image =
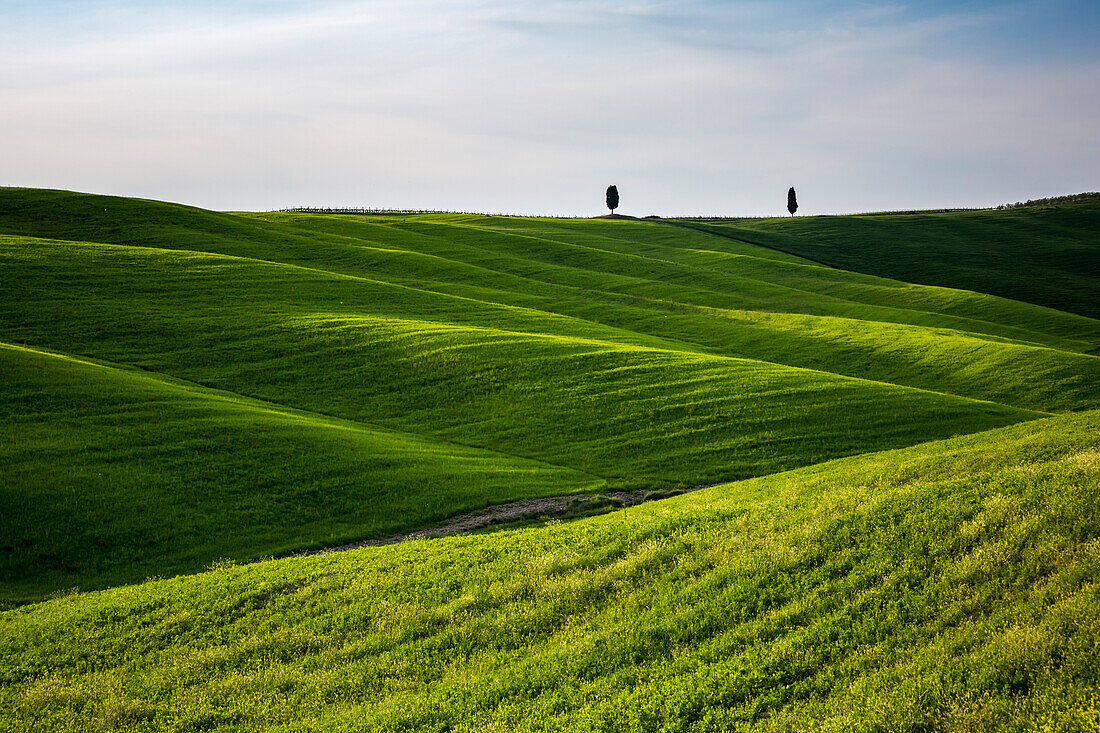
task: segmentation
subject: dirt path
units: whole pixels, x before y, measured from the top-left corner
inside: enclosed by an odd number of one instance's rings
[[[368,540],[317,550],[302,554],[322,554],[397,543],[417,539],[439,537],[471,532],[491,526],[529,520],[559,517],[582,516],[605,512],[703,489],[709,486],[693,487],[660,491],[646,490],[631,492],[621,491],[549,497],[521,500],[493,506],[484,509],[454,517],[437,526],[380,539]]]

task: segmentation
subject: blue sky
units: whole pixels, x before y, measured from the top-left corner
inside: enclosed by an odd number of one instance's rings
[[[605,186],[618,185],[624,214],[782,214],[788,185],[798,188],[802,214],[990,204],[1100,188],[1100,2],[697,2],[541,0],[373,0],[194,2],[4,1],[0,12],[0,185],[40,186],[157,198],[221,209],[268,209],[294,205],[375,206],[580,215],[600,213]]]

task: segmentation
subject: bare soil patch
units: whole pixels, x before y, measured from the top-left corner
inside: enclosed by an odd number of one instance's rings
[[[305,554],[319,554],[346,551],[366,547],[386,545],[412,540],[447,536],[471,532],[493,526],[531,520],[585,516],[602,513],[698,490],[708,486],[699,486],[661,490],[619,491],[538,498],[516,501],[488,507],[484,509],[454,517],[439,525],[385,538],[368,540],[316,550]]]

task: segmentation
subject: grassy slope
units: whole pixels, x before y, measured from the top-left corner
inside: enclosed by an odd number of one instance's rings
[[[1082,354],[1100,344],[1100,322],[972,293],[911,285],[814,266],[758,248],[652,223],[448,217],[444,220],[341,217],[271,217],[317,232],[338,233],[357,245],[400,244],[403,252],[431,253],[435,272],[425,263],[416,284],[421,287],[536,308],[678,341],[686,349],[758,359],[1010,403],[1031,409],[1066,410],[1100,405],[1100,363]],[[456,261],[479,268],[473,276],[457,275],[449,266]],[[372,260],[372,270],[395,273],[408,265],[394,265]]]
[[[488,503],[581,490],[597,481],[610,486],[643,487],[706,483],[775,471],[843,455],[990,428],[1038,415],[1002,405],[765,363],[600,340],[582,322],[253,260],[164,250],[18,239],[10,243],[0,278],[10,277],[21,298],[0,320],[10,338],[182,378],[280,405],[353,421],[368,436],[379,426],[421,436],[425,445],[467,445],[563,467],[553,475],[512,482],[509,462],[492,466],[501,476],[464,490],[463,482],[476,477],[442,461],[425,461],[410,445],[406,459],[379,463],[303,448],[310,442],[328,446],[326,437],[284,431],[259,444],[263,464],[288,466],[267,476],[274,494],[290,488],[318,504],[290,514],[276,509],[242,514],[239,507],[265,498],[249,498],[251,454],[236,452],[260,439],[254,426],[196,445],[193,433],[221,435],[224,419],[207,413],[189,419],[183,394],[168,405],[180,417],[149,424],[148,383],[112,376],[112,393],[76,374],[71,362],[25,369],[6,351],[2,366],[21,378],[5,385],[12,440],[0,444],[10,502],[49,503],[50,507],[12,517],[25,544],[5,567],[24,598],[38,581],[42,594],[64,581],[84,587],[203,565],[218,556],[251,557],[293,546],[389,534]],[[143,494],[162,495],[181,484],[204,494],[205,500],[187,502],[181,527],[140,531],[137,516],[101,526],[112,510]],[[402,500],[358,502],[373,485],[388,485]],[[210,530],[231,516],[244,523],[233,542]],[[43,431],[58,436],[46,461],[33,436]],[[55,487],[43,480],[61,466],[74,471]],[[59,512],[75,514],[66,534],[55,533]],[[98,447],[102,430],[114,430],[114,443]],[[552,335],[555,328],[591,337]]]
[[[602,481],[576,471],[288,409],[135,371],[0,344],[0,370],[6,381],[0,396],[0,461],[5,467],[5,490],[0,493],[0,580],[9,599],[24,600],[78,582],[86,588],[137,581],[149,576],[192,571],[219,557],[256,558],[294,548],[388,534],[437,521],[454,513],[483,507],[502,496],[535,496],[598,488]]]
[[[1100,338],[1097,321],[976,294],[921,287],[818,267],[756,247],[658,224],[445,216],[372,218],[218,214],[169,204],[45,191],[0,189],[0,250],[0,290],[9,296],[0,316],[0,339],[162,374],[284,407],[355,422],[367,436],[383,428],[430,445],[465,445],[545,463],[554,476],[527,483],[498,481],[464,494],[450,469],[353,463],[312,470],[327,477],[297,489],[316,492],[322,483],[341,487],[331,506],[346,507],[376,482],[400,487],[406,508],[381,502],[347,515],[312,506],[323,524],[300,529],[300,516],[259,513],[243,532],[268,536],[265,548],[227,552],[221,538],[194,542],[192,568],[219,556],[247,557],[311,541],[386,534],[482,503],[579,490],[595,482],[632,487],[709,483],[781,470],[844,455],[970,432],[1037,416],[1029,410],[1079,410],[1100,404],[1100,360],[1079,353]],[[87,557],[71,581],[92,588],[105,578],[138,580],[157,562],[179,569],[180,552],[157,551],[136,541],[112,560]],[[69,538],[60,561],[49,543],[26,551],[31,564],[9,569],[29,585],[40,572],[45,593],[80,548],[103,543],[92,530]],[[108,472],[85,474],[85,492],[119,501],[145,489],[128,483],[139,450],[118,446]],[[4,449],[10,494],[41,499],[41,460],[22,446],[24,426]],[[25,390],[82,409],[56,419],[96,424],[117,410],[33,373]],[[78,435],[59,424],[73,466],[84,458],[95,431]],[[204,470],[234,475],[234,457],[221,450]],[[22,532],[40,537],[55,519],[46,511]],[[264,449],[289,456],[303,439],[286,437],[287,444]],[[216,511],[235,511],[237,484]],[[64,236],[89,241],[64,243],[27,235]],[[40,409],[22,423],[44,420]]]
[[[1095,318],[1100,317],[1100,200],[1005,210],[911,215],[878,215],[781,219],[691,221],[692,226],[718,231],[747,242],[757,242],[847,269],[911,282],[968,289],[1055,308]]]
[[[14,729],[30,723],[51,729],[398,730],[846,730],[1094,730],[1100,721],[1096,644],[1100,634],[1100,504],[1100,412],[1037,421],[953,440],[842,460],[722,487],[575,523],[256,564],[60,599],[0,614],[0,715]]]
[[[657,482],[702,483],[801,465],[835,455],[980,429],[1034,417],[1035,413],[991,403],[762,362],[633,343],[631,334],[576,319],[305,269],[231,257],[144,248],[17,240],[6,249],[9,274],[20,293],[20,306],[0,316],[0,327],[10,340],[136,366],[285,405],[544,460],[636,485]]]
[[[1100,346],[1100,322],[973,293],[917,286],[819,267],[765,249],[659,224],[623,221],[577,221],[447,216],[397,217],[330,217],[295,215],[232,216],[168,204],[55,192],[0,189],[0,232],[222,253],[294,264],[574,317],[616,339],[651,345],[672,340],[679,349],[757,359],[1009,403],[1024,408],[1056,411],[1100,406],[1100,365],[1081,354]]]

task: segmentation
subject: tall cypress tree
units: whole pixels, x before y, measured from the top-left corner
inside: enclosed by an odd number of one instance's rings
[[[619,206],[619,196],[617,188],[615,185],[610,185],[606,191],[606,204],[613,214],[615,209]]]
[[[793,187],[790,186],[787,197],[787,208],[791,216],[794,215],[798,207],[795,190]]]

